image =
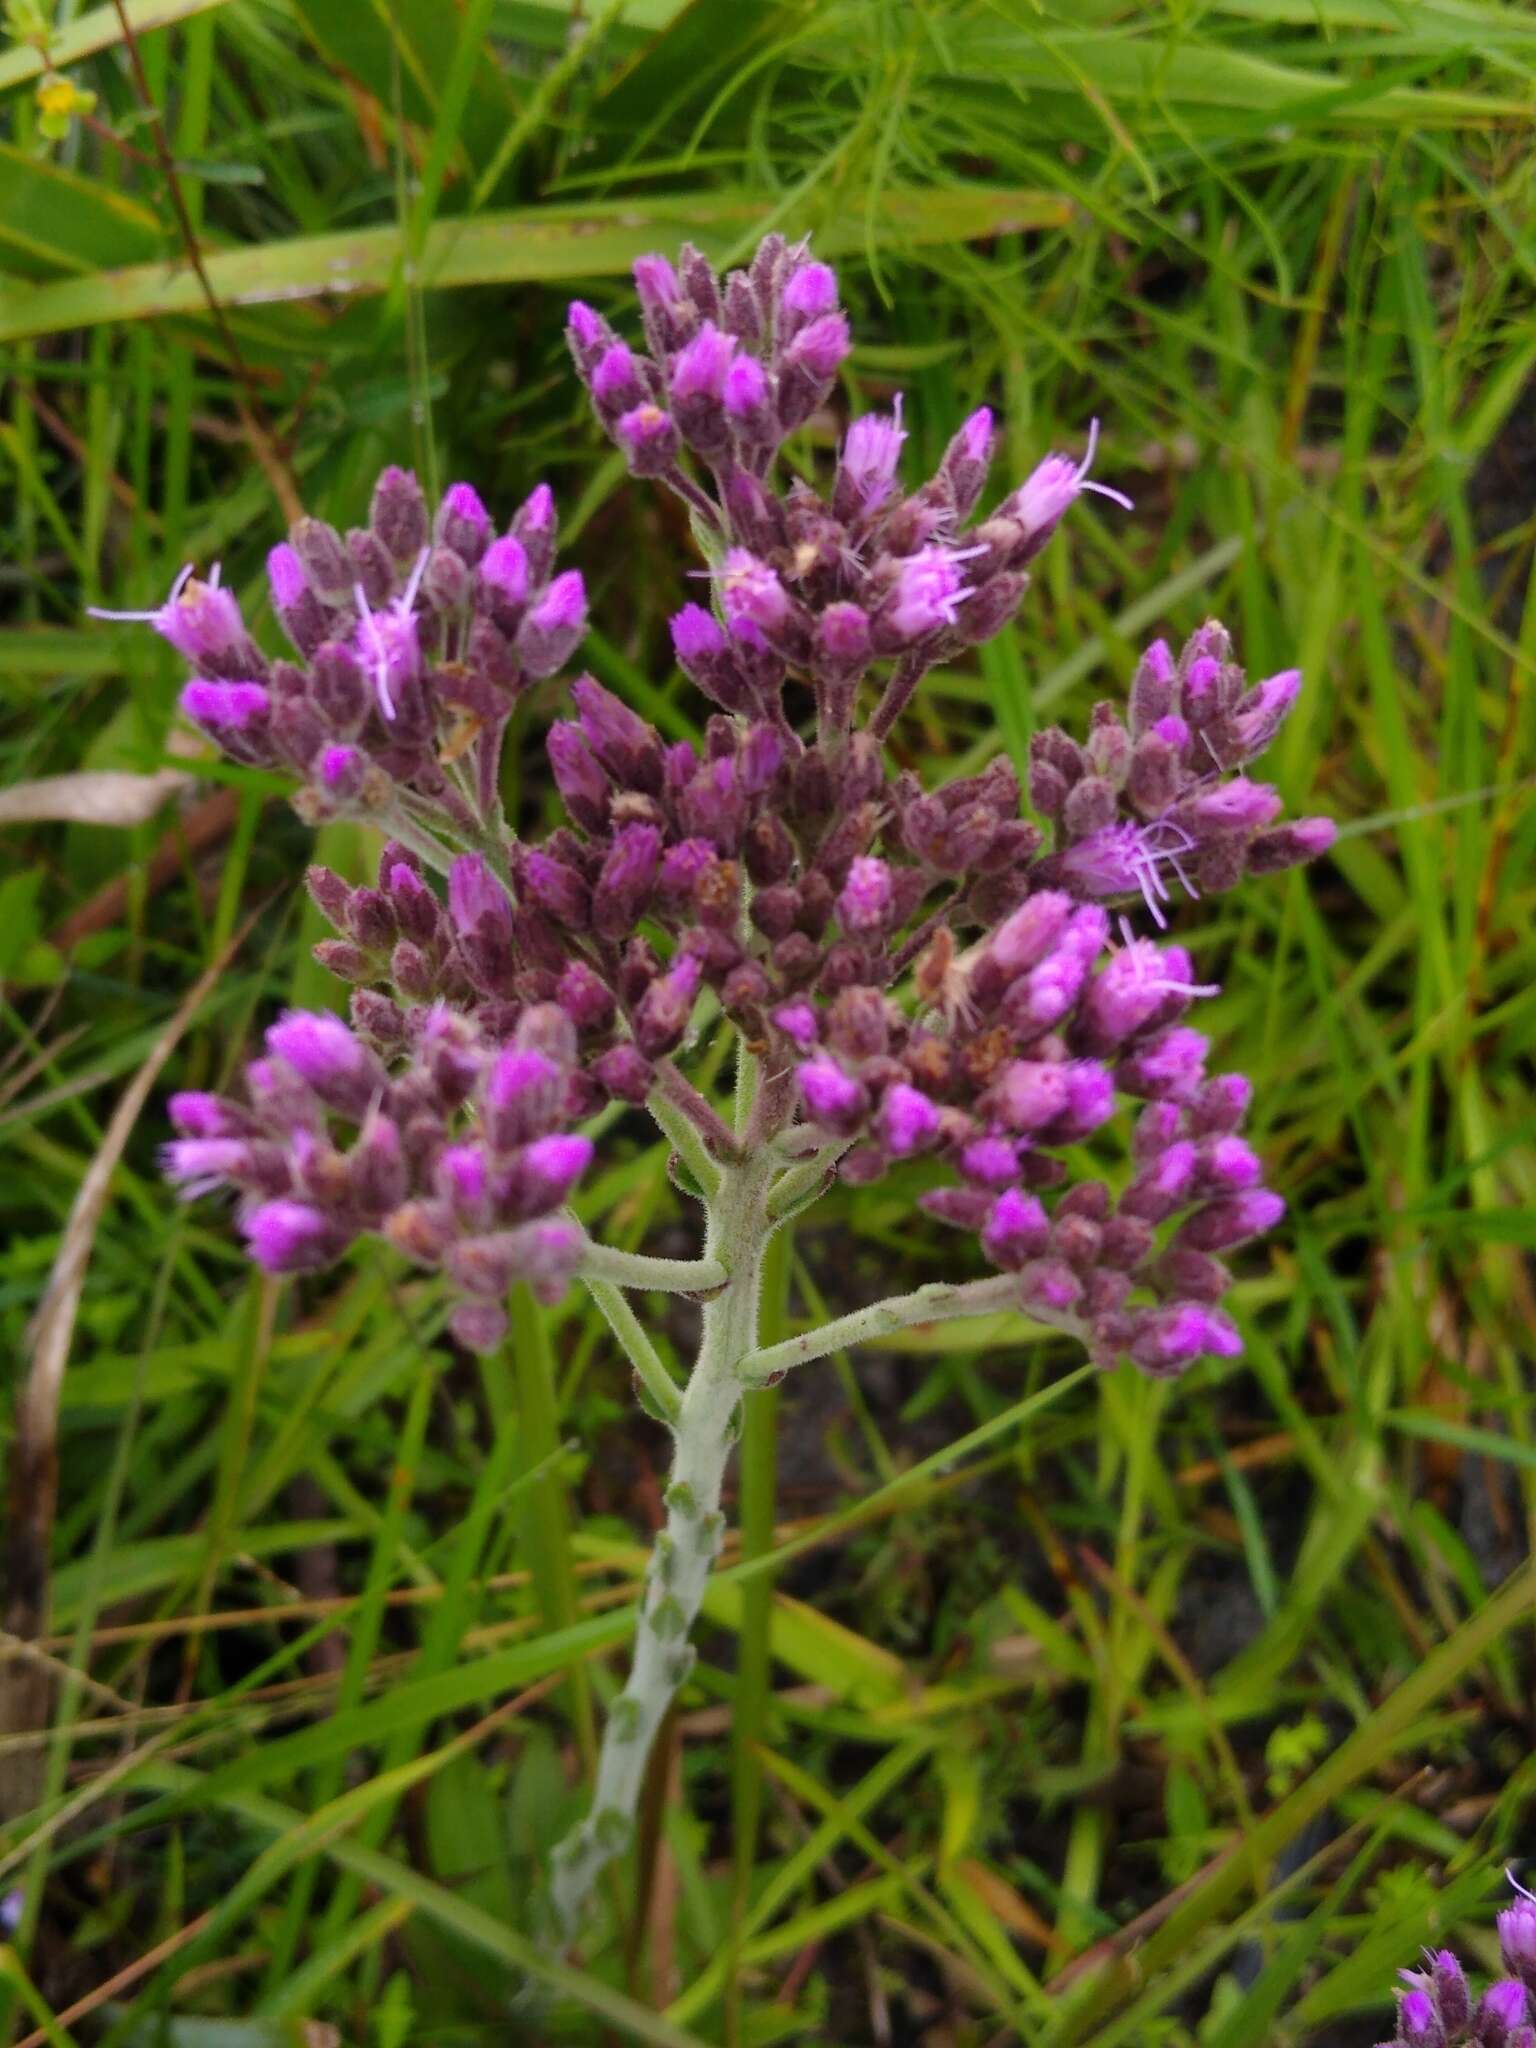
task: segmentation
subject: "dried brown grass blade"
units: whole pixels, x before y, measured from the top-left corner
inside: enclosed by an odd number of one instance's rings
[[[135,1124],[167,1060],[241,946],[254,921],[254,912],[186,995],[117,1104],[96,1155],[75,1197],[45,1293],[28,1332],[28,1365],[18,1401],[11,1464],[4,1632],[28,1645],[47,1634],[50,1606],[50,1548],[57,1498],[57,1434],[61,1390],[87,1268],[114,1174]],[[22,1734],[46,1726],[52,1686],[48,1664],[30,1656],[0,1650],[0,1735]],[[40,1796],[43,1751],[26,1748],[0,1754],[0,1820],[31,1812]]]

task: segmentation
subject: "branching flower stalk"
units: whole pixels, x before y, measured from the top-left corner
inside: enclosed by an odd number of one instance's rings
[[[447,1282],[454,1340],[481,1352],[503,1343],[514,1283],[551,1303],[580,1278],[631,1362],[640,1399],[674,1437],[666,1520],[647,1571],[630,1677],[605,1730],[591,1813],[556,1854],[550,1891],[559,1935],[574,1936],[597,1874],[629,1843],[648,1748],[694,1657],[689,1638],[723,1533],[720,1494],[744,1392],[801,1364],[920,1322],[1018,1311],[1077,1340],[1097,1364],[1175,1375],[1203,1355],[1237,1356],[1224,1255],[1284,1213],[1241,1129],[1250,1091],[1242,1076],[1206,1073],[1210,1042],[1185,1019],[1211,993],[1184,947],[1158,942],[1174,904],[1310,858],[1332,842],[1327,819],[1280,822],[1278,794],[1243,771],[1274,737],[1300,687],[1294,670],[1249,685],[1218,623],[1141,656],[1125,710],[1099,703],[1082,742],[1053,727],[1035,735],[1025,797],[1008,760],[934,787],[901,761],[903,715],[927,673],[1004,631],[1028,591],[1027,566],[1084,491],[1127,505],[1080,461],[1053,454],[982,515],[995,437],[985,408],[966,419],[932,478],[904,487],[902,406],[848,425],[824,492],[775,471],[786,438],[823,425],[851,339],[832,270],[776,235],[724,280],[693,250],[636,264],[643,349],[577,303],[567,329],[578,375],[631,470],[680,498],[705,557],[710,604],[685,603],[671,621],[676,660],[711,706],[698,743],[672,742],[588,675],[578,676],[545,744],[565,822],[537,837],[504,815],[501,755],[514,706],[571,660],[587,624],[581,573],[557,567],[555,501],[540,484],[501,532],[467,483],[430,509],[409,473],[380,476],[367,524],[345,534],[307,518],[268,557],[272,603],[294,655],[264,653],[217,577],[182,576],[145,619],[192,664],[181,708],[234,761],[292,771],[305,819],[360,818],[385,835],[376,882],[361,887],[313,867],[309,889],[337,932],[316,953],[351,990],[350,1016],[292,1012],[273,1023],[239,1097],[176,1095],[165,1166],[188,1195],[230,1188],[252,1257],[272,1273],[313,1272],[373,1235]],[[771,1232],[838,1181],[857,1186],[920,1163],[923,1210],[966,1234],[995,1275],[919,1287],[762,1349],[757,1304]],[[593,1242],[568,1206],[596,1150],[586,1124],[608,1103],[648,1114],[669,1144],[675,1181],[704,1208],[699,1259],[657,1259]],[[702,1302],[699,1356],[679,1386],[628,1298],[664,1290]],[[706,1018],[735,1032],[738,1088],[728,1119],[687,1071]]]

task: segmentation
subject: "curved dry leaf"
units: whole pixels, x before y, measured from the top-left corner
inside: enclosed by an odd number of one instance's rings
[[[45,821],[107,826],[121,828],[141,824],[153,817],[167,799],[194,779],[183,770],[168,768],[149,774],[107,770],[76,772],[22,782],[0,791],[0,826]]]

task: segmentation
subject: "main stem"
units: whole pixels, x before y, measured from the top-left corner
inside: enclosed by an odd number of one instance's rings
[[[692,1669],[695,1653],[688,1640],[725,1530],[720,1500],[725,1468],[736,1437],[742,1389],[741,1362],[756,1349],[763,1256],[772,1228],[765,1203],[773,1165],[762,1148],[756,1158],[724,1165],[710,1200],[704,1257],[719,1261],[729,1277],[704,1307],[698,1357],[682,1397],[674,1430],[674,1458],[666,1496],[667,1519],[647,1567],[630,1677],[610,1714],[600,1749],[593,1800],[587,1816],[555,1850],[550,1897],[560,1938],[572,1939],[598,1875],[629,1845],[647,1757],[665,1712]]]

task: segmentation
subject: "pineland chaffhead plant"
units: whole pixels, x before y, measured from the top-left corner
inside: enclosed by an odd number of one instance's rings
[[[189,1194],[229,1187],[252,1257],[275,1274],[322,1269],[370,1234],[445,1276],[456,1340],[482,1352],[502,1342],[514,1282],[551,1303],[577,1278],[590,1289],[674,1441],[666,1520],[645,1575],[631,1674],[607,1722],[589,1815],[555,1853],[554,1922],[569,1937],[599,1872],[629,1841],[648,1748],[694,1657],[688,1640],[723,1533],[722,1482],[744,1389],[911,1323],[1015,1309],[1074,1338],[1105,1369],[1125,1360],[1159,1377],[1239,1351],[1223,1257],[1284,1213],[1240,1131],[1251,1090],[1239,1074],[1208,1075],[1209,1041],[1185,1020],[1205,995],[1186,951],[1133,930],[1164,925],[1175,885],[1193,898],[1307,859],[1332,841],[1327,819],[1277,823],[1278,794],[1242,772],[1275,736],[1299,689],[1294,671],[1248,685],[1221,625],[1207,622],[1176,655],[1159,640],[1139,660],[1125,710],[1100,702],[1081,741],[1050,728],[1033,739],[1028,807],[1008,760],[934,788],[888,762],[886,746],[926,672],[1003,631],[1026,594],[1029,564],[1082,491],[1123,499],[1056,454],[979,518],[995,437],[987,409],[966,419],[932,478],[903,487],[901,405],[848,426],[826,492],[774,471],[780,445],[824,408],[851,344],[833,270],[775,235],[724,280],[692,249],[635,265],[643,349],[578,302],[567,328],[578,375],[632,472],[682,496],[704,555],[711,603],[686,602],[671,621],[677,661],[712,707],[699,744],[673,742],[587,675],[545,743],[567,822],[538,841],[518,836],[499,796],[502,743],[519,696],[569,662],[586,627],[581,574],[556,568],[556,508],[541,484],[499,533],[474,488],[459,482],[431,509],[411,474],[384,471],[366,525],[345,535],[308,518],[268,558],[272,602],[296,656],[272,660],[252,641],[231,592],[185,573],[150,622],[194,668],[182,709],[234,761],[294,771],[305,819],[363,818],[387,837],[374,887],[315,867],[308,886],[338,933],[317,954],[352,989],[351,1021],[293,1012],[272,1024],[240,1098],[177,1094],[166,1168]],[[920,1157],[937,1179],[920,1206],[978,1241],[996,1276],[921,1286],[762,1349],[757,1315],[764,1253],[773,1231],[838,1179],[861,1185]],[[608,1102],[648,1110],[673,1150],[676,1178],[703,1203],[703,1249],[691,1262],[639,1256],[591,1241],[566,1206],[595,1152],[581,1126]],[[625,1290],[685,1292],[703,1301],[698,1356],[678,1386],[626,1302]],[[736,1111],[728,1121],[684,1072],[701,1020],[723,1016],[736,1033]]]

